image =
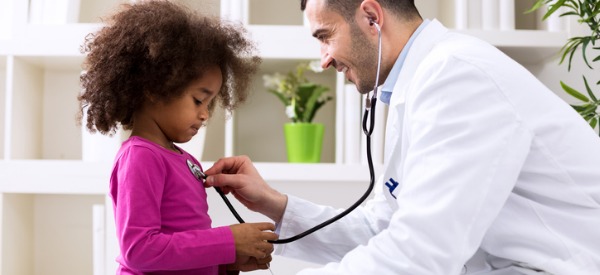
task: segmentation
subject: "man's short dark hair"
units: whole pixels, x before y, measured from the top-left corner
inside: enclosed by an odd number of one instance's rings
[[[401,19],[410,20],[421,17],[414,3],[414,0],[377,0],[382,7],[390,11]],[[327,7],[337,12],[348,22],[353,22],[356,10],[364,0],[324,0]],[[309,0],[301,0],[301,10],[304,11]]]

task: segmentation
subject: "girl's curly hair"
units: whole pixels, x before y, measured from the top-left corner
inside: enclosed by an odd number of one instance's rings
[[[147,100],[162,100],[167,101],[180,96],[191,81],[202,76],[203,72],[214,66],[219,66],[223,76],[223,84],[215,100],[225,109],[231,110],[246,99],[251,78],[257,70],[261,60],[255,53],[256,48],[252,42],[245,38],[245,29],[240,25],[226,24],[217,18],[201,16],[186,8],[166,1],[145,1],[138,4],[123,5],[123,10],[113,15],[104,27],[96,33],[88,35],[82,47],[82,52],[87,54],[80,79],[83,91],[78,97],[80,105],[79,122],[85,111],[87,116],[86,127],[92,132],[98,131],[103,134],[113,134],[120,123],[126,129],[131,129],[134,123],[132,115]],[[209,109],[212,114],[216,103],[212,103]]]

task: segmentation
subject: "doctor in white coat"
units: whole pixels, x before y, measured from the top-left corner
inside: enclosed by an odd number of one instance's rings
[[[305,270],[300,274],[404,274],[408,275],[435,274],[525,274],[600,275],[600,139],[579,115],[524,68],[491,45],[474,38],[451,32],[436,20],[422,20],[412,0],[304,0],[302,4],[310,23],[312,33],[320,41],[323,68],[333,67],[344,74],[363,94],[371,91],[374,85],[377,60],[377,31],[370,21],[378,23],[382,31],[381,100],[390,105],[386,129],[384,174],[378,179],[374,198],[341,220],[296,242],[276,246],[275,254],[326,264],[322,268]],[[207,173],[207,186],[222,186],[226,192],[231,192],[250,209],[264,214],[277,222],[280,238],[294,236],[341,211],[277,192],[266,184],[246,156],[219,159]]]

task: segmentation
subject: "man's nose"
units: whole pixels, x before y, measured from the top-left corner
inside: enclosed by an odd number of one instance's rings
[[[321,50],[321,66],[324,70],[328,68],[333,65],[334,65],[334,61],[333,57],[331,57],[324,48],[322,45]]]

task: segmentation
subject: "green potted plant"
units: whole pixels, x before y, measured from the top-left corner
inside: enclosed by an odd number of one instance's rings
[[[600,50],[600,45],[596,44],[600,37],[600,1],[596,0],[537,0],[532,8],[528,12],[534,11],[546,5],[548,8],[542,20],[545,20],[553,14],[557,12],[563,12],[558,16],[576,16],[579,23],[587,26],[591,32],[586,36],[578,36],[569,38],[565,45],[561,48],[561,58],[559,64],[561,64],[568,59],[568,71],[571,70],[572,61],[578,49],[580,50],[583,61],[590,69],[593,69],[592,63],[600,61],[600,54],[596,55],[597,51]],[[586,91],[584,94],[561,81],[560,84],[564,91],[581,102],[580,104],[573,104],[571,105],[590,125],[593,129],[600,128],[600,101],[595,95],[588,79],[583,74],[583,79]],[[591,51],[593,53],[591,62],[588,55]],[[600,80],[597,79],[596,86],[600,87]],[[598,73],[593,76],[598,77]]]
[[[304,162],[311,163],[320,162],[324,129],[323,123],[313,123],[313,120],[318,110],[333,98],[329,93],[330,89],[326,86],[314,83],[308,80],[305,75],[306,70],[310,70],[317,73],[322,71],[317,61],[312,62],[304,62],[297,65],[295,71],[291,71],[285,74],[276,73],[274,74],[267,74],[263,76],[264,84],[268,91],[274,95],[284,104],[286,115],[290,118],[291,122],[284,124],[284,130],[286,145],[287,157],[289,162]]]

